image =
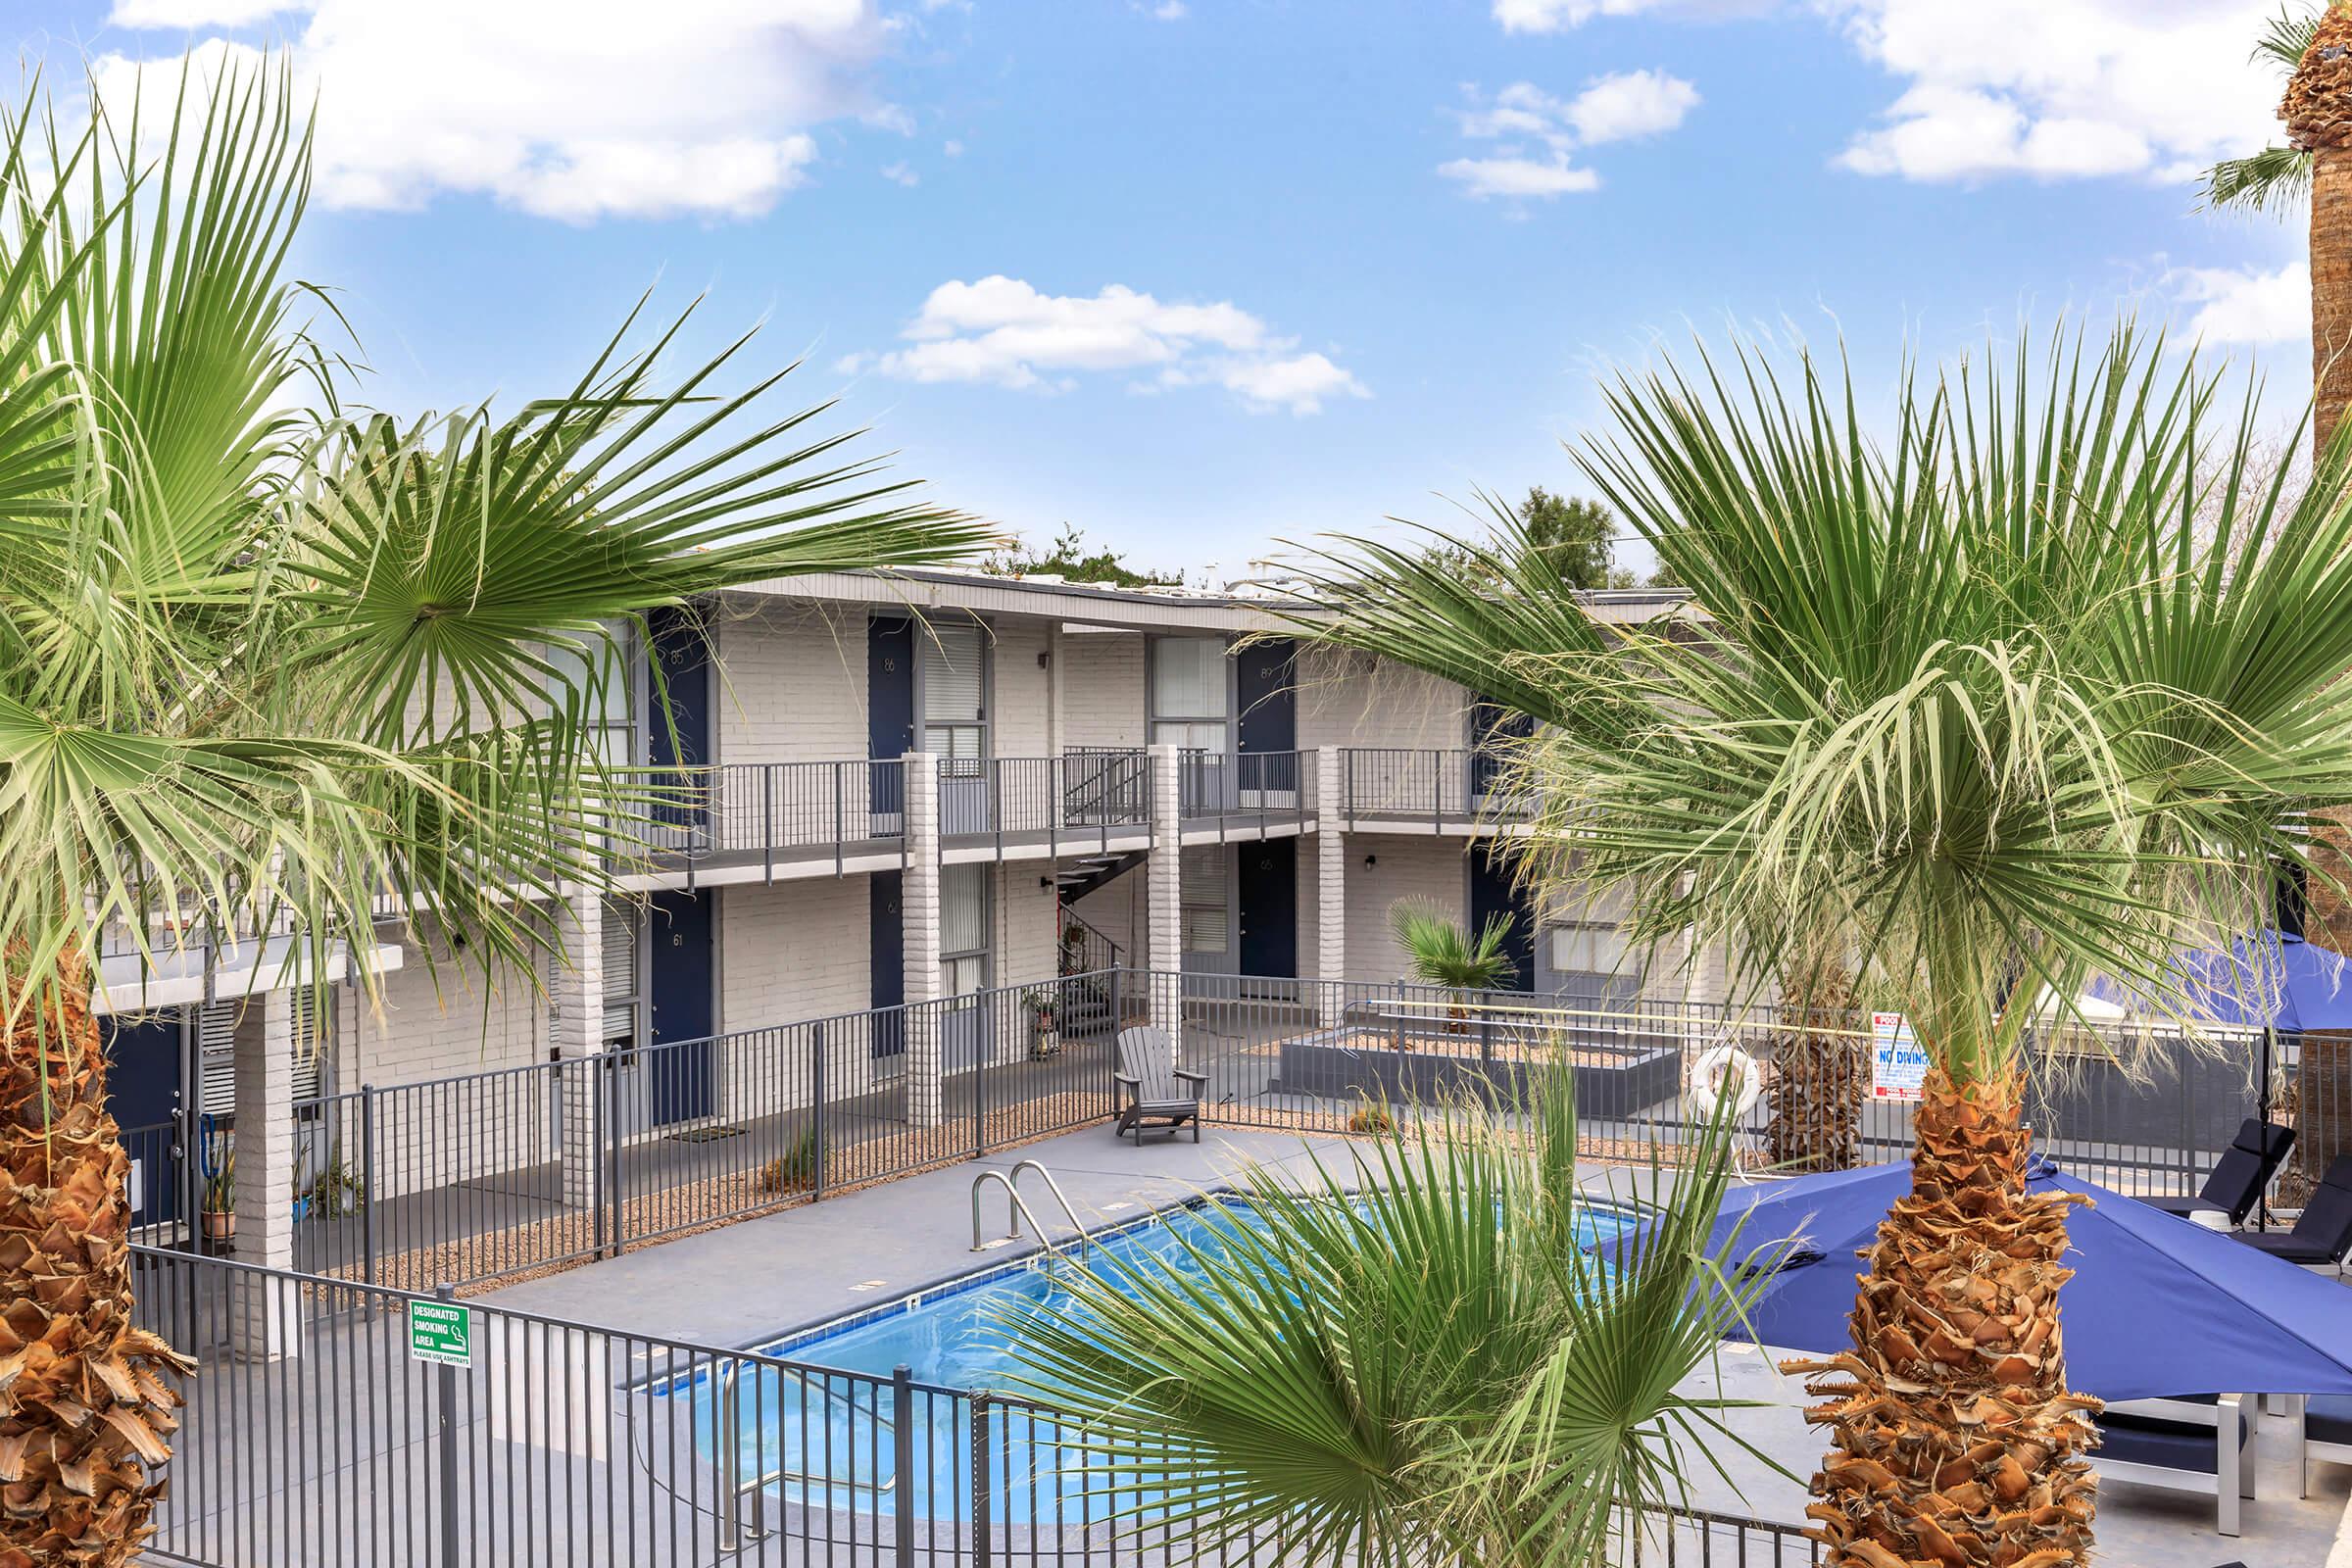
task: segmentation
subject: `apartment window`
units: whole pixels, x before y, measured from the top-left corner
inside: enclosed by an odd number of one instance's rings
[[[1182,948],[1186,953],[1222,954],[1228,950],[1227,857],[1223,846],[1209,845],[1185,848],[1180,853],[1180,906]]]
[[[612,900],[604,906],[602,921],[603,1032],[606,1048],[625,1050],[636,1045],[640,996],[639,975],[639,942],[641,911],[634,904]]]
[[[251,1013],[248,1029],[259,1028],[264,999],[257,995],[249,1000],[217,1002],[193,1007],[197,1037],[198,1109],[208,1115],[230,1116],[235,1110],[234,1067],[235,1036],[241,1016]],[[332,1009],[327,1012],[328,1025],[322,1037],[314,1043],[307,1024],[312,1009],[312,994],[307,987],[293,991],[296,1049],[291,1099],[297,1102],[317,1099],[325,1092],[326,1064],[333,1051]]]
[[[1151,699],[1151,738],[1153,745],[1170,745],[1225,756],[1230,713],[1227,650],[1223,639],[1212,637],[1168,637],[1154,639],[1152,645]]]
[[[1615,974],[1628,972],[1628,946],[1619,927],[1610,923],[1575,922],[1553,926],[1548,934],[1551,968],[1562,973]]]
[[[943,865],[940,876],[941,923],[940,933],[943,994],[960,997],[986,989],[987,975],[989,865],[973,862]]]
[[[551,704],[578,704],[580,720],[589,732],[591,753],[610,765],[626,766],[639,761],[634,685],[631,679],[633,638],[623,622],[604,622],[596,632],[582,634],[582,649],[549,647],[547,686]]]
[[[946,777],[978,777],[986,751],[983,628],[974,623],[950,623],[918,628],[920,696],[926,750],[942,758],[941,770]]]

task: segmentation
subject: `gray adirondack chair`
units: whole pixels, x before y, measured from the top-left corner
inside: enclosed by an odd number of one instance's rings
[[[1117,1038],[1117,1070],[1114,1077],[1120,1102],[1113,1136],[1133,1134],[1139,1147],[1146,1123],[1164,1125],[1171,1136],[1190,1121],[1194,1142],[1199,1143],[1201,1093],[1207,1080],[1204,1074],[1176,1067],[1174,1051],[1164,1031],[1137,1025],[1123,1030]]]

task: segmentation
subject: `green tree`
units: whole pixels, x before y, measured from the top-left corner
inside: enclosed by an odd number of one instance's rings
[[[1474,1562],[1501,1568],[1582,1568],[1602,1561],[1621,1506],[1684,1500],[1684,1454],[1740,1441],[1719,1420],[1734,1402],[1677,1393],[1769,1281],[1778,1256],[1747,1257],[1739,1236],[1708,1246],[1728,1171],[1726,1125],[1709,1128],[1643,1216],[1651,1228],[1643,1245],[1594,1253],[1580,1206],[1572,1072],[1539,1071],[1526,1132],[1459,1107],[1369,1146],[1359,1169],[1312,1171],[1302,1183],[1270,1170],[1244,1174],[1233,1206],[1214,1200],[1203,1210],[1205,1239],[1064,1276],[1072,1302],[1022,1313],[1007,1337],[1030,1389],[1084,1420],[1062,1430],[1084,1454],[1093,1487],[1127,1500],[1204,1561],[1230,1550],[1304,1568],[1395,1568],[1437,1562]]]
[[[1624,897],[1637,940],[1680,933],[1795,945],[1825,916],[1853,933],[1913,1020],[1933,1066],[1915,1122],[1915,1178],[1868,1255],[1849,1352],[1808,1367],[1833,1443],[1812,1511],[1835,1563],[2083,1561],[2091,1540],[2090,1398],[2069,1389],[2056,1292],[2066,1248],[2064,1201],[2028,1195],[2023,1095],[2030,1021],[2104,973],[2153,1006],[2178,1007],[2171,961],[2180,949],[2267,919],[2278,862],[2309,867],[2308,813],[2352,798],[2352,443],[2327,445],[2307,488],[2260,482],[2259,410],[2216,413],[2216,377],[2125,331],[2100,349],[2061,338],[2040,369],[2022,346],[2013,368],[1909,377],[1885,420],[1867,420],[1852,383],[1742,348],[1737,367],[1616,380],[1607,395],[1622,436],[1581,447],[1580,466],[1689,589],[1705,615],[1608,628],[1557,599],[1494,604],[1522,649],[1483,690],[1555,719],[1519,755],[1520,788],[1544,806],[1528,846],[1540,874]],[[1433,583],[1389,548],[1340,546],[1337,639],[1431,668],[1461,656],[1454,632],[1396,608]]]
[[[1106,584],[1122,587],[1183,586],[1183,573],[1141,570],[1128,566],[1123,556],[1109,548],[1088,549],[1082,529],[1065,524],[1051,550],[1042,554],[1020,547],[995,554],[983,562],[983,568],[993,574],[1014,576],[1034,574],[1058,575],[1072,582]]]
[[[184,1358],[132,1323],[124,1152],[106,1107],[107,1054],[91,1009],[92,953],[122,934],[151,961],[168,943],[208,949],[257,930],[289,929],[310,976],[325,976],[327,945],[370,932],[379,906],[429,909],[466,963],[526,976],[556,953],[539,910],[564,887],[602,888],[633,862],[658,786],[601,760],[597,732],[630,629],[649,612],[755,578],[955,560],[991,542],[983,530],[923,504],[802,412],[769,411],[779,371],[723,389],[747,339],[669,385],[652,368],[682,322],[631,355],[616,336],[576,384],[500,416],[485,408],[411,421],[288,412],[306,364],[333,408],[349,386],[296,326],[307,294],[284,270],[310,182],[310,140],[283,74],[183,79],[176,104],[92,104],[93,128],[75,138],[35,96],[0,123],[0,725],[1,1182],[0,1561],[122,1564],[149,1533]]]
[[[1592,500],[1554,495],[1541,486],[1533,486],[1515,511],[1519,533],[1571,588],[1593,590],[1624,585],[1612,581],[1617,519],[1606,506]]]

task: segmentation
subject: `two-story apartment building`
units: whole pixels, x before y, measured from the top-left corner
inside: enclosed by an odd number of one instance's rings
[[[174,1101],[236,1116],[241,1149],[272,1101],[413,1083],[1031,985],[1083,968],[1231,977],[1235,988],[1280,997],[1286,981],[1391,979],[1404,968],[1387,915],[1399,898],[1426,898],[1473,924],[1509,913],[1518,988],[1588,997],[1641,983],[1640,966],[1607,920],[1574,904],[1537,911],[1511,874],[1510,849],[1525,814],[1497,796],[1485,735],[1513,721],[1454,685],[1301,639],[1273,592],[1135,590],[949,572],[795,578],[734,593],[655,626],[650,647],[629,652],[631,700],[609,717],[613,749],[700,786],[656,831],[656,852],[620,900],[580,899],[551,916],[567,960],[540,978],[510,976],[487,994],[462,967],[399,960],[436,938],[429,921],[388,920],[376,933],[382,1007],[344,987],[322,1055],[287,1065],[260,1043],[290,1008],[239,1010],[229,1000],[151,1009],[119,1037],[113,1096],[126,1128],[153,1122]],[[892,1073],[939,1082],[1012,1045],[950,1010],[937,1038],[909,1039],[887,1022],[844,1039],[828,1094]],[[728,1057],[685,1053],[626,1098],[634,1120],[655,1128],[710,1115],[741,1093]],[[1630,620],[1661,612],[1674,595],[1602,595],[1601,613]],[[1721,976],[1679,964],[1672,988],[1703,991]],[[185,1194],[149,1200],[151,1218]]]

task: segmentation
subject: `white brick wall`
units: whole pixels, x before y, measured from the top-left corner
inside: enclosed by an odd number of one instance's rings
[[[867,1008],[870,1004],[870,877],[857,876],[798,880],[771,885],[740,884],[722,890],[719,906],[720,1031],[731,1032]]]
[[[1302,751],[1322,747],[1460,749],[1467,744],[1468,697],[1455,684],[1363,656],[1308,645],[1298,653],[1297,744]]]
[[[1038,656],[1050,650],[1051,624],[1038,620],[1004,617],[991,625],[993,689],[990,695],[993,756],[1004,758],[1038,758],[1054,755],[1050,702],[1051,672],[1039,666]]]
[[[715,627],[715,646],[721,673],[714,718],[718,761],[732,764],[860,759],[866,755],[868,741],[865,710],[868,613],[862,607],[731,600]]]
[[[382,929],[378,936],[403,942],[405,967],[385,977],[381,1008],[372,1008],[353,987],[337,988],[337,1086],[346,1093],[368,1085],[386,1092],[377,1101],[377,1196],[387,1198],[557,1157],[553,1097],[544,1073],[508,1073],[466,1092],[462,1102],[441,1091],[399,1089],[425,1080],[528,1067],[547,1060],[551,1038],[548,999],[533,975],[505,971],[489,982],[461,956],[440,951],[438,982],[427,968],[428,944],[439,942],[431,921]],[[459,1137],[450,1117],[461,1104],[468,1111],[466,1136]],[[356,1166],[359,1152],[355,1146],[345,1155]]]
[[[1374,982],[1403,976],[1406,960],[1389,929],[1389,910],[1397,900],[1413,897],[1429,900],[1457,920],[1465,917],[1466,876],[1465,840],[1458,838],[1361,834],[1348,836],[1347,979]],[[1362,861],[1368,854],[1377,863],[1367,868]]]
[[[1059,685],[1062,713],[1062,744],[1067,748],[1142,748],[1146,743],[1146,637],[1140,632],[1065,632],[1061,639]]]

